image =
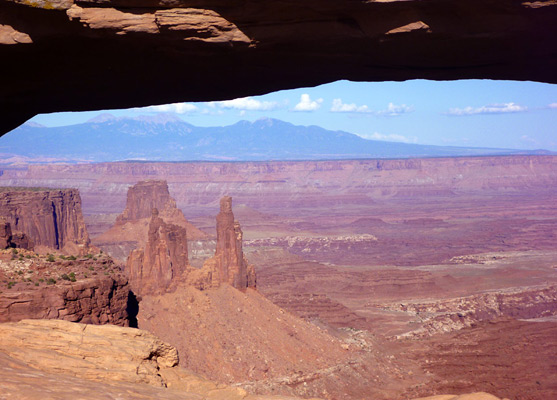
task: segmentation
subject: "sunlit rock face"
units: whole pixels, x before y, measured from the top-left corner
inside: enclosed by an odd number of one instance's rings
[[[232,211],[232,198],[229,196],[224,196],[220,201],[220,211],[216,218],[217,228],[217,243],[215,256],[210,261],[214,262],[219,283],[227,283],[236,288],[243,289],[256,286],[255,272],[253,266],[249,265],[243,253],[242,245],[243,235],[239,222],[234,220],[234,215]]]
[[[117,108],[174,102],[225,99],[289,88],[315,85],[340,79],[368,81],[403,80],[421,78],[438,80],[477,78],[557,82],[556,1],[459,1],[455,0],[409,1],[359,1],[321,0],[260,2],[211,0],[49,0],[5,0],[0,3],[0,56],[7,61],[1,65],[0,106],[3,112],[0,129],[4,133],[39,112]]]
[[[38,251],[49,251],[56,250],[69,254],[85,254],[91,250],[90,241],[83,218],[81,206],[81,198],[77,189],[54,190],[23,190],[5,191],[0,194],[0,217],[6,222],[10,223],[10,230],[25,234],[27,239],[21,238],[15,241],[21,243],[12,247],[18,247],[31,248],[30,239]]]

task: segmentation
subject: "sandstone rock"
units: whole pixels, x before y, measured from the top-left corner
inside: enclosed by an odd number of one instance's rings
[[[556,1],[515,2],[474,0],[464,3],[458,0],[406,1],[354,1],[322,0],[265,2],[209,0],[202,1],[122,0],[30,0],[6,0],[1,3],[0,58],[15,60],[0,66],[1,85],[0,108],[5,111],[1,129],[4,133],[39,112],[120,108],[186,101],[223,100],[288,88],[315,85],[338,80],[371,81],[422,79],[511,79],[557,83],[556,16]],[[46,74],[38,74],[34,61],[39,59]],[[113,67],[107,69],[107,59]]]
[[[74,322],[79,322],[91,324],[109,324],[125,326],[130,325],[130,316],[128,312],[130,299],[130,290],[127,279],[118,276],[117,277],[90,278],[79,282],[44,286],[39,287],[31,286],[27,289],[17,290],[17,288],[0,293],[0,322],[6,322],[19,321],[23,319],[57,319]]]
[[[20,248],[32,250],[34,246],[31,240],[24,233],[18,232],[12,232],[11,228],[11,224],[4,219],[5,218],[0,217],[0,249],[13,248]]]
[[[156,208],[159,212],[159,216],[165,223],[179,226],[185,229],[188,240],[206,239],[208,236],[186,220],[181,210],[176,207],[176,202],[170,195],[167,182],[163,180],[144,180],[128,188],[126,207],[123,212],[117,218],[113,227],[103,234],[93,239],[96,244],[115,258],[125,261],[132,250],[144,247],[148,239],[148,231],[151,220],[152,210]]]
[[[499,398],[490,394],[482,392],[475,393],[459,395],[440,395],[420,398],[414,400],[499,400]]]
[[[174,200],[170,195],[167,182],[162,180],[147,180],[139,182],[128,189],[126,207],[120,216],[117,217],[116,223],[119,224],[144,218],[151,218],[152,210],[156,208],[160,212],[161,216],[166,215],[176,218],[181,212],[176,208],[176,204]]]
[[[4,191],[0,192],[0,216],[10,223],[12,230],[21,232],[28,236],[37,248],[49,250],[59,250],[68,254],[84,254],[90,251],[90,240],[85,226],[81,209],[81,199],[77,189],[64,189],[62,190],[24,190]],[[20,236],[20,241],[25,242],[24,238]]]
[[[131,283],[135,291],[140,294],[146,294],[163,293],[182,279],[189,266],[187,245],[186,230],[182,227],[164,222],[159,216],[158,210],[154,207],[149,225],[148,237],[145,247],[133,251],[128,258],[126,268]]]
[[[60,321],[25,320],[17,323],[0,324],[0,390],[3,398],[17,400],[23,399],[34,400],[44,399],[69,400],[77,398],[87,400],[105,398],[130,400],[296,400],[292,397],[270,396],[249,396],[244,390],[216,384],[178,366],[179,357],[176,349],[146,331],[109,325],[99,326],[86,325]]]
[[[117,327],[108,325],[100,326],[77,324],[64,321],[24,320],[17,323],[7,323],[0,325],[0,350],[38,369],[60,372],[84,378],[98,380],[118,380],[164,386],[165,382],[158,372],[162,368],[169,368],[178,365],[178,355],[175,348],[164,343],[147,332],[132,328]],[[37,349],[41,349],[42,357],[36,357]]]
[[[220,211],[216,218],[217,224],[217,243],[215,256],[207,262],[204,268],[209,267],[214,271],[213,282],[213,286],[217,286],[221,283],[227,283],[238,289],[244,289],[249,287],[256,288],[256,280],[254,267],[249,265],[243,253],[242,246],[243,235],[239,223],[234,220],[234,215],[232,211],[232,199],[228,196],[224,196],[220,201]]]
[[[5,249],[9,247],[11,247],[12,241],[11,243],[12,235],[11,226],[9,222],[6,222],[4,218],[0,219],[0,249]]]

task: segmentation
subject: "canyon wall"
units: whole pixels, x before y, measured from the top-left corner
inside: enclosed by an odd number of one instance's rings
[[[104,163],[84,165],[35,165],[19,169],[4,169],[0,179],[0,184],[5,185],[74,187],[79,188],[87,213],[118,213],[125,208],[128,186],[144,179],[166,179],[179,208],[192,213],[204,208],[215,209],[222,195],[232,195],[238,204],[244,204],[263,210],[322,206],[329,207],[341,204],[368,204],[373,201],[414,197],[442,196],[451,197],[461,194],[533,193],[538,192],[553,193],[557,185],[557,156],[498,156],[492,157],[437,158],[433,159],[320,161],[286,162],[281,161],[228,163],[224,162],[174,163]]]
[[[47,190],[12,190],[0,191],[0,216],[10,223],[12,231],[22,232],[30,238],[36,247],[53,250],[58,250],[70,254],[84,254],[89,251],[90,241],[85,225],[81,209],[81,200],[79,191],[75,189]]]

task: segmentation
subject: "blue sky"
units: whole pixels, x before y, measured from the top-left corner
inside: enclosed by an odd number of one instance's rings
[[[415,80],[403,82],[358,82],[340,81],[315,87],[274,92],[269,94],[221,102],[185,103],[150,107],[107,111],[117,116],[133,116],[163,112],[173,112],[189,123],[199,126],[220,126],[232,124],[240,120],[254,120],[264,117],[276,118],[299,125],[317,125],[334,130],[342,130],[372,139],[439,145],[557,150],[557,85],[527,82],[477,80],[447,81],[438,82],[434,81]],[[48,126],[68,125],[83,122],[99,114],[99,110],[90,112],[45,114],[34,117],[32,121]]]

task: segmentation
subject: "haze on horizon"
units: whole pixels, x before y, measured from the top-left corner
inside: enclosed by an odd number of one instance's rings
[[[266,117],[278,119],[298,125],[317,125],[330,130],[340,130],[356,134],[366,139],[444,146],[509,148],[526,150],[541,149],[557,151],[557,85],[529,82],[479,80],[439,81],[414,80],[403,82],[358,82],[340,81],[315,87],[279,91],[263,95],[224,101],[202,102],[196,103],[188,102],[120,110],[54,113],[37,115],[29,121],[47,126],[62,126],[84,122],[104,112],[119,116],[135,117],[140,115],[162,113],[175,113],[185,121],[196,126],[222,126],[231,125],[241,120],[253,121]]]

